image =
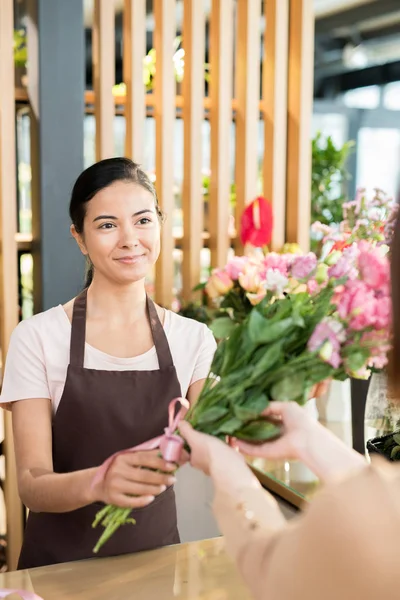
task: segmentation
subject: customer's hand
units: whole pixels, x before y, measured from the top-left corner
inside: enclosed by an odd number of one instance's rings
[[[122,454],[116,457],[106,474],[103,481],[96,483],[93,489],[94,501],[100,501],[106,504],[113,504],[120,507],[135,508],[146,506],[153,501],[155,497],[165,491],[167,487],[173,485],[176,480],[174,475],[177,465],[167,462],[159,456],[159,450],[150,450]]]
[[[236,440],[231,440],[231,445],[246,455],[260,457],[273,460],[278,459],[299,459],[309,467],[321,480],[325,482],[367,465],[365,457],[356,452],[325,427],[315,420],[301,407],[293,402],[284,403],[273,401],[263,414],[282,425],[282,435],[278,439],[261,444],[251,444]]]
[[[258,482],[246,464],[242,455],[223,442],[212,436],[195,431],[188,422],[182,421],[179,426],[179,431],[190,447],[190,462],[193,467],[202,471],[207,475],[210,475],[213,479],[217,479],[220,486],[223,484],[231,491],[236,487],[257,486]]]
[[[247,455],[261,457],[269,459],[297,459],[301,457],[304,449],[310,443],[310,439],[315,435],[315,430],[323,427],[316,420],[311,418],[304,408],[293,402],[282,402],[272,401],[262,415],[281,425],[282,429],[282,435],[277,439],[261,444],[253,444],[234,439],[231,440],[231,445]]]

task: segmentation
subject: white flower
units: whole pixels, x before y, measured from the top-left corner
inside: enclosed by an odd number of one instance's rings
[[[278,292],[277,293],[281,295],[288,284],[288,278],[284,275],[277,269],[270,268],[267,271],[265,280],[264,285],[266,290]]]
[[[321,321],[325,323],[326,323],[337,338],[339,342],[343,343],[346,339],[346,333],[344,327],[341,322],[340,322],[336,319],[333,317],[326,317]]]

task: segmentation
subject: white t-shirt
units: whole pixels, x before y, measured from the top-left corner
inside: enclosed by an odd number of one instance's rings
[[[7,403],[30,398],[47,398],[51,399],[55,414],[63,392],[70,356],[70,347],[71,325],[63,307],[60,305],[21,322],[16,328],[11,337],[6,363],[0,399],[0,403]],[[209,371],[216,347],[216,343],[212,333],[207,326],[194,320],[183,317],[167,309],[165,313],[164,327],[183,396],[186,397],[189,386],[195,382],[205,378]],[[144,354],[131,358],[120,358],[111,356],[87,344],[85,344],[85,367],[100,370],[155,370],[159,368],[156,351],[154,346]]]

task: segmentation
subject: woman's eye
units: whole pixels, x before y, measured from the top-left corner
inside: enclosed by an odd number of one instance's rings
[[[138,223],[138,224],[143,225],[145,225],[152,222],[151,221],[149,218],[145,217],[141,219],[140,219]]]
[[[104,223],[98,228],[101,229],[110,229],[116,226],[114,225],[116,224],[109,222],[108,223]]]

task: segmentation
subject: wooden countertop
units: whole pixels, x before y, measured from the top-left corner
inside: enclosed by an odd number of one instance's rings
[[[157,550],[119,557],[103,559],[96,559],[15,572],[0,574],[0,588],[23,589],[33,591],[45,600],[168,600],[172,599],[191,600],[250,600],[250,596],[232,562],[225,552],[223,538],[206,540],[168,547]]]

